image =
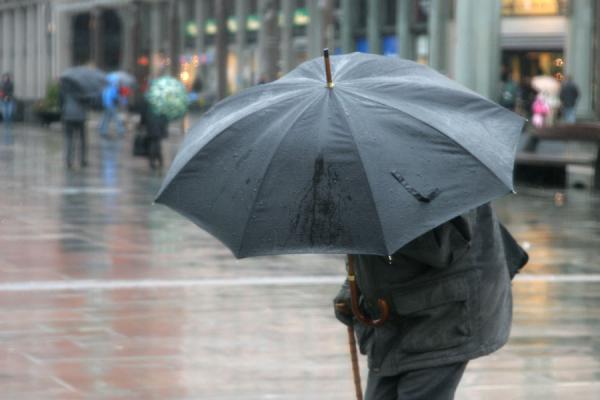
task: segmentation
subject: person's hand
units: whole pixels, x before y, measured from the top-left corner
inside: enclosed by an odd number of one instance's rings
[[[348,326],[353,326],[353,315],[351,305],[351,296],[349,287],[346,281],[336,296],[333,301],[335,315],[338,320],[344,324]]]

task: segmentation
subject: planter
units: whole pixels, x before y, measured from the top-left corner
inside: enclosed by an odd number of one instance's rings
[[[36,110],[36,115],[39,120],[43,126],[47,126],[54,122],[60,121],[61,117],[61,113],[59,111],[43,110],[38,110],[37,112]]]

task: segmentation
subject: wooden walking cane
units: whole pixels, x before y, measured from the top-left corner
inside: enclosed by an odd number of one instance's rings
[[[380,317],[374,320],[367,318],[362,312],[359,307],[359,301],[360,293],[356,284],[356,280],[354,270],[354,258],[349,254],[347,258],[348,274],[347,279],[349,283],[351,295],[351,310],[349,310],[346,304],[342,302],[335,304],[336,309],[343,314],[349,315],[353,315],[361,322],[369,326],[381,326],[389,317],[389,305],[382,299],[377,300],[380,312]],[[355,391],[357,400],[362,400],[363,398],[357,349],[353,326],[351,325],[347,327],[349,348],[351,357],[354,382]]]
[[[353,326],[347,326],[348,341],[350,354],[351,358],[353,378],[355,391],[357,400],[363,400],[363,395],[362,390],[360,373],[358,356],[357,349]],[[338,311],[344,314],[351,315],[351,310],[347,307],[345,303],[337,303],[335,306]]]

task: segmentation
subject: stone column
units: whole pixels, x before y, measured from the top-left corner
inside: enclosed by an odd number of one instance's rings
[[[91,56],[91,60],[96,67],[102,68],[104,64],[103,55],[103,37],[102,10],[95,7],[90,13],[90,26],[91,30],[90,35]]]
[[[280,50],[282,63],[281,68],[283,73],[286,73],[293,69],[295,65],[295,54],[293,40],[293,29],[294,13],[296,6],[296,0],[281,0],[282,13],[283,17],[283,23],[281,29],[281,46]]]
[[[207,5],[208,7],[207,0],[196,0],[195,5],[194,17],[197,27],[197,35],[195,41],[195,53],[199,56],[206,53],[205,27],[205,23],[208,14]],[[198,73],[203,84],[204,89],[208,87],[207,82],[207,69],[206,64],[201,61],[198,69]]]
[[[4,73],[7,72],[12,73],[13,69],[14,56],[13,35],[14,34],[13,27],[14,21],[13,16],[13,12],[9,10],[2,11],[2,45],[3,49],[2,70],[0,73]]]
[[[381,2],[378,0],[368,0],[367,21],[367,31],[368,49],[369,53],[377,54],[381,54],[381,35],[380,31],[381,21],[381,15],[380,6]]]
[[[500,53],[500,35],[501,5],[500,0],[457,0],[456,19],[456,38],[455,79],[466,86],[486,97],[496,101],[498,93]]]
[[[36,22],[38,27],[36,36],[37,40],[37,46],[36,50],[37,56],[37,75],[38,87],[36,96],[40,98],[45,96],[48,82],[48,75],[50,66],[47,42],[48,38],[48,32],[47,7],[46,3],[40,3],[37,5]]]
[[[593,65],[599,66],[600,64],[600,0],[595,0],[594,7],[595,7],[594,28],[594,41],[595,45],[594,58]],[[594,88],[592,96],[592,105],[595,111],[595,115],[597,119],[600,118],[600,68],[594,68],[593,73],[592,80],[594,84]],[[597,178],[600,179],[600,176]]]
[[[579,90],[579,97],[577,105],[577,114],[579,117],[588,118],[593,115],[592,106],[592,82],[593,48],[594,17],[592,0],[578,0],[570,2],[571,14],[568,23],[568,34],[566,52],[566,74],[572,77]]]
[[[342,52],[345,53],[350,53],[355,50],[355,46],[353,34],[354,28],[354,8],[356,5],[353,0],[341,0],[341,10],[340,33]]]
[[[246,57],[247,35],[246,24],[248,13],[248,0],[235,0],[235,14],[237,29],[235,37],[235,43],[237,57],[236,76],[236,81],[237,89],[243,89],[249,85],[244,76],[244,69],[246,65]]]
[[[195,7],[195,19],[197,26],[197,34],[195,42],[196,52],[198,53],[202,52],[205,53],[205,23],[207,16],[207,4],[206,0],[196,0]]]
[[[118,13],[122,28],[122,36],[120,49],[121,51],[120,62],[121,64],[119,68],[127,71],[133,73],[135,66],[136,59],[134,45],[134,39],[136,24],[135,8],[137,5],[127,5],[122,8],[118,9]]]
[[[2,73],[2,68],[4,61],[6,57],[5,53],[4,44],[2,40],[0,38],[0,77]],[[3,33],[4,20],[3,17],[4,12],[0,11],[0,35],[4,34]]]
[[[227,15],[226,10],[226,6],[222,0],[215,0],[214,4],[215,16],[217,23],[217,30],[215,42],[216,54],[217,82],[217,96],[218,100],[225,98],[227,94],[227,34],[228,36],[226,21]]]
[[[58,78],[64,69],[71,64],[72,33],[71,22],[71,15],[54,7],[52,14],[52,33],[51,42],[52,64],[52,78]]]
[[[36,50],[38,38],[37,37],[37,32],[38,26],[36,23],[36,7],[33,5],[26,7],[26,46],[25,69],[26,73],[25,82],[25,96],[30,99],[36,97],[38,81],[35,71],[38,60],[37,59],[37,54]]]
[[[152,77],[156,77],[160,71],[158,62],[159,58],[159,53],[161,50],[161,24],[160,3],[152,3],[150,6],[150,58],[151,67],[150,70]]]
[[[26,26],[25,21],[25,8],[20,7],[15,9],[14,14],[14,82],[15,97],[24,97],[25,91],[25,82],[26,78],[25,73],[25,33]]]
[[[322,10],[320,6],[320,0],[306,0],[307,4],[310,21],[307,30],[307,50],[308,58],[314,58],[322,55]]]
[[[278,52],[279,48],[278,35],[278,16],[276,4],[275,0],[259,0],[258,5],[258,12],[261,20],[260,29],[258,37],[258,61],[259,79],[264,76],[269,82],[277,79],[279,55]]]
[[[396,34],[399,57],[407,59],[414,59],[414,49],[413,36],[411,32],[411,25],[413,17],[413,2],[410,0],[396,0]]]
[[[170,69],[171,76],[179,77],[180,69],[181,42],[180,31],[180,25],[181,27],[179,9],[180,2],[176,0],[171,0],[169,4],[169,47]]]
[[[429,44],[429,65],[434,68],[443,73],[447,73],[447,55],[446,50],[449,44],[447,38],[447,24],[449,16],[449,11],[450,3],[446,0],[430,0],[431,5],[428,24]]]

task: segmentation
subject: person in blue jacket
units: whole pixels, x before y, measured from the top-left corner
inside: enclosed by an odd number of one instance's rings
[[[110,81],[103,91],[102,96],[102,101],[104,109],[104,112],[101,123],[99,127],[99,132],[103,138],[109,138],[109,127],[112,120],[115,119],[117,134],[119,137],[123,137],[125,133],[125,127],[119,116],[119,106],[120,102],[119,93],[119,81]]]

